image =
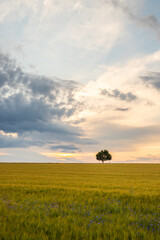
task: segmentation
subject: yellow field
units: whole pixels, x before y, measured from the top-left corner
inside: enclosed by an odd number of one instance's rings
[[[76,239],[114,239],[160,239],[160,164],[60,164],[1,164],[0,165],[0,239],[61,239],[65,240]]]

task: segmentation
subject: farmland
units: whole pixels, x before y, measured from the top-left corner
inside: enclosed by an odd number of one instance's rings
[[[145,239],[160,239],[160,164],[10,164],[0,163],[0,239],[8,240],[15,239],[30,240],[34,239],[73,240],[98,240]]]

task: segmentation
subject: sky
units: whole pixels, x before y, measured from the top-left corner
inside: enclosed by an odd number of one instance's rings
[[[101,150],[106,149],[112,154],[112,163],[160,163],[160,19],[160,0],[154,0],[22,0],[0,0],[0,144],[0,162],[37,162],[70,163],[96,163],[96,153]]]

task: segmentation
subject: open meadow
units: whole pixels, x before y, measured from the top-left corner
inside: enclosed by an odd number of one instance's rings
[[[0,239],[6,240],[10,240],[14,239],[19,240],[51,239],[56,240],[103,240],[140,239],[160,239],[160,164],[75,164],[8,164],[0,163]]]

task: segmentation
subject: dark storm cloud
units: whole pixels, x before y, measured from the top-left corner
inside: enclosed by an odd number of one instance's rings
[[[101,91],[101,95],[105,96],[106,94],[106,96],[120,99],[120,100],[129,102],[137,99],[137,96],[131,93],[132,92],[124,93],[121,92],[117,89],[116,89],[109,91],[105,89],[102,89]]]
[[[159,90],[160,88],[160,72],[150,72],[148,75],[144,76],[141,77],[141,78],[144,82],[146,85],[155,87],[155,88]]]
[[[1,96],[0,101],[0,129],[7,133],[18,133],[18,137],[16,138],[0,136],[0,147],[16,147],[41,146],[57,141],[66,141],[66,143],[78,142],[81,144],[88,142],[89,145],[95,142],[89,139],[83,138],[84,133],[78,126],[72,125],[66,121],[69,117],[78,112],[81,107],[82,103],[77,102],[74,97],[76,92],[80,86],[78,82],[67,80],[67,81],[56,78],[51,79],[44,76],[33,75],[25,73],[20,67],[17,67],[16,62],[5,55],[1,53],[0,56],[0,92]]]
[[[34,96],[35,97],[39,97],[46,98],[51,101],[58,97],[64,96],[62,97],[67,99],[64,99],[71,104],[74,100],[74,93],[76,89],[80,86],[79,83],[75,82],[76,81],[62,80],[55,78],[51,79],[44,76],[42,76],[24,73],[22,69],[21,68],[16,66],[16,64],[14,60],[10,60],[10,58],[5,55],[1,53],[0,54],[0,87],[2,87],[6,86],[12,88],[17,88],[23,92]],[[62,105],[62,100],[61,103]]]
[[[30,140],[25,139],[20,137],[18,138],[13,137],[9,136],[5,136],[0,133],[0,148],[24,148],[34,145],[38,146],[39,144],[38,142],[36,143]]]

